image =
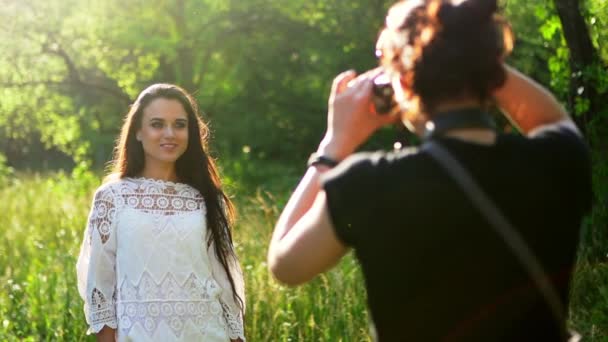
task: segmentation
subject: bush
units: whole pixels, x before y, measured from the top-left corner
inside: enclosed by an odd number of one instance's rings
[[[2,154],[0,154],[0,187],[3,187],[9,184],[12,179],[13,179],[14,175],[14,169],[11,167],[7,165],[7,161],[6,157]]]

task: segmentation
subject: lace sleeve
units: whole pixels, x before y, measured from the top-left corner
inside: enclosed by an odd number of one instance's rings
[[[88,333],[97,333],[105,326],[117,329],[117,321],[115,308],[116,284],[116,272],[115,262],[116,252],[116,236],[115,232],[116,222],[116,211],[115,198],[110,188],[106,186],[97,190],[95,194],[77,264],[78,291],[85,303],[84,308],[86,320],[89,325]]]
[[[212,242],[208,249],[210,263],[214,278],[222,289],[220,300],[223,310],[223,314],[227,325],[227,329],[230,339],[240,339],[244,342],[246,341],[244,333],[243,315],[245,311],[245,300],[244,281],[242,271],[237,258],[229,258],[228,262],[237,294],[242,301],[242,310],[240,305],[234,297],[231,286],[225,271],[215,253],[215,244]]]

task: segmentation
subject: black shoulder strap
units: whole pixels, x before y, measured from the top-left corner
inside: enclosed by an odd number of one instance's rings
[[[513,226],[494,203],[461,164],[443,147],[434,141],[430,140],[423,145],[422,150],[427,152],[446,170],[449,175],[463,190],[469,198],[485,217],[496,232],[505,242],[527,271],[540,290],[545,300],[549,305],[554,317],[560,325],[565,323],[565,311],[557,291],[539,261],[520,234]],[[575,335],[564,339],[571,341],[579,341]]]

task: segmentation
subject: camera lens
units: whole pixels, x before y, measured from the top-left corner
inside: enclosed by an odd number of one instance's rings
[[[386,74],[382,73],[372,81],[374,82],[372,90],[373,92],[372,100],[374,104],[377,113],[383,115],[388,114],[395,105],[396,104],[393,98],[394,92],[392,85],[389,78]]]

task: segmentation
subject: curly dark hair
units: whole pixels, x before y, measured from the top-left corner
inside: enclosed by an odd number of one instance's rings
[[[502,61],[512,48],[513,40],[510,28],[506,22],[497,15],[498,8],[496,0],[404,0],[393,5],[388,14],[385,28],[379,36],[377,48],[382,54],[381,64],[388,69],[399,72],[403,86],[413,92],[416,111],[422,111],[431,117],[437,104],[443,101],[467,98],[477,98],[481,104],[487,104],[491,97],[492,92],[504,83],[506,76]]]

